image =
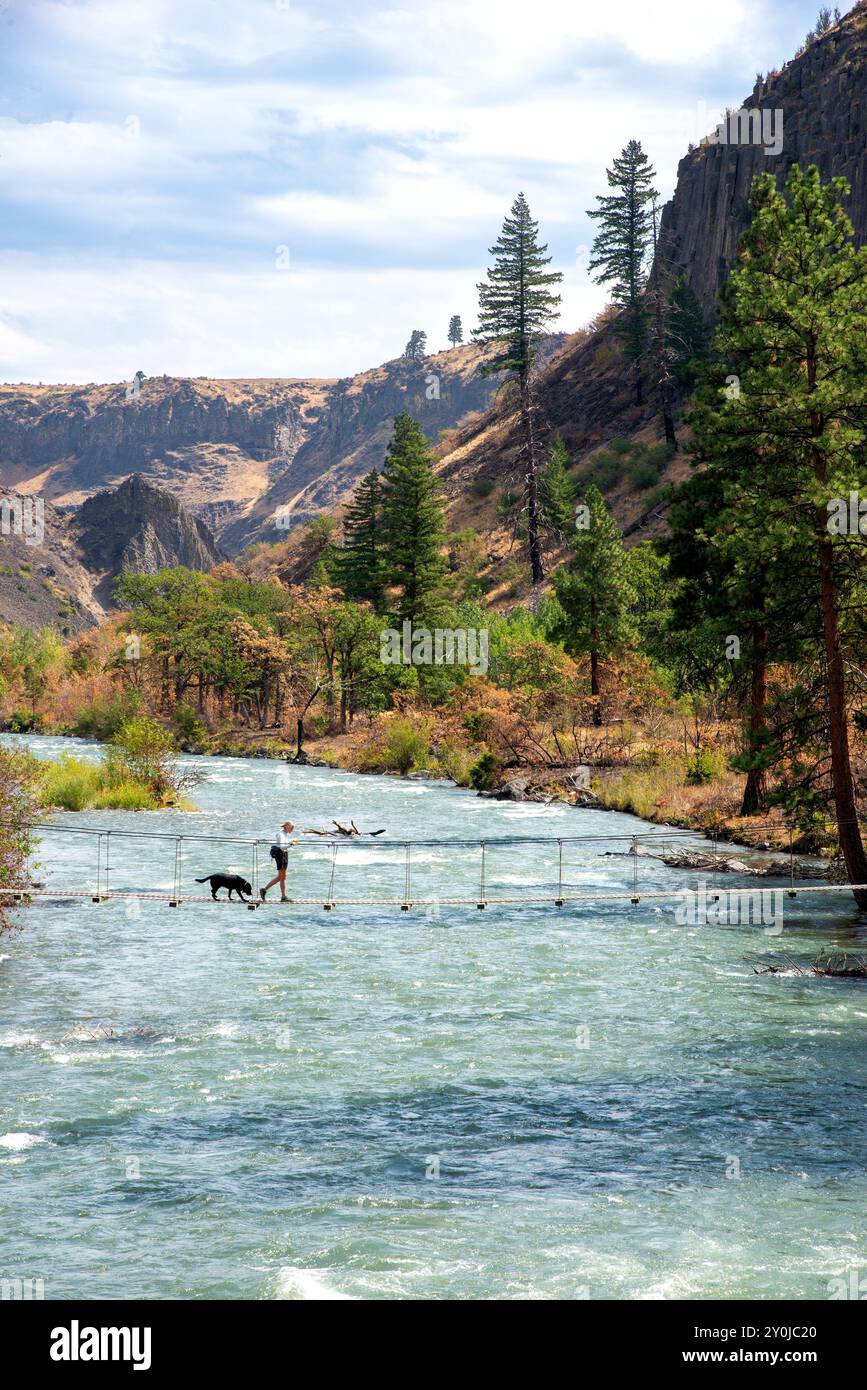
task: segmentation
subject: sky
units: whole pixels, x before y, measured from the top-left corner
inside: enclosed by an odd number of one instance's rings
[[[445,347],[449,317],[459,312],[466,332],[476,324],[477,290],[503,219],[518,192],[524,191],[563,283],[559,330],[574,331],[601,309],[607,296],[586,271],[595,227],[586,214],[606,187],[605,170],[630,138],[639,139],[656,168],[662,199],[673,193],[678,159],[750,93],[756,76],[787,61],[816,19],[817,0],[618,0],[404,0],[0,0],[0,380],[81,383],[129,380],[134,373],[224,377],[342,377],[397,357],[415,327],[427,332],[429,352]]]

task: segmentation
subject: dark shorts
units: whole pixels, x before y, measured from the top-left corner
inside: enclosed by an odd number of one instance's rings
[[[272,845],[270,851],[270,857],[274,860],[276,868],[279,870],[286,870],[288,867],[288,849],[282,849],[277,845]]]

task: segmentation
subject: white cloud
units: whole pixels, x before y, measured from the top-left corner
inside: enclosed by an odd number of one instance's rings
[[[8,94],[0,127],[0,223],[8,271],[0,284],[0,372],[7,378],[117,379],[136,369],[207,374],[346,374],[398,352],[412,327],[426,327],[434,345],[450,311],[474,322],[476,282],[512,197],[523,187],[565,281],[562,326],[572,330],[600,307],[605,294],[574,267],[575,249],[593,239],[585,211],[604,187],[604,168],[630,137],[642,138],[667,196],[687,142],[709,132],[726,100],[737,101],[749,90],[755,67],[785,57],[771,0],[698,9],[693,0],[624,0],[611,7],[547,0],[414,0],[412,5],[352,0],[184,0],[140,0],[128,7],[111,0],[10,0],[0,75]],[[697,73],[724,71],[732,87],[705,104]],[[293,269],[277,287],[273,248],[288,245]]]

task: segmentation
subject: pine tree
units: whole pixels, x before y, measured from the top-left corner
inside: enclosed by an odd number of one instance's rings
[[[529,549],[533,583],[538,585],[544,577],[539,529],[538,464],[530,387],[530,374],[538,339],[556,315],[560,300],[550,287],[560,282],[562,274],[545,270],[552,258],[545,255],[548,245],[538,245],[538,223],[532,219],[525,196],[520,192],[506,218],[496,244],[488,250],[495,260],[487,272],[487,281],[479,283],[479,326],[472,335],[480,342],[499,342],[500,349],[494,359],[481,370],[485,375],[505,371],[518,382],[525,471]]]
[[[384,607],[384,564],[382,542],[382,491],[380,475],[373,469],[359,484],[355,490],[345,516],[343,526],[343,541],[337,557],[336,578],[345,596],[349,599],[369,602],[377,612]]]
[[[598,271],[596,283],[612,283],[612,300],[626,311],[622,331],[625,339],[627,356],[632,363],[637,404],[643,401],[641,362],[646,339],[646,314],[643,298],[646,281],[646,262],[651,240],[651,218],[649,208],[657,194],[653,184],[656,174],[638,141],[632,139],[606,172],[609,186],[617,191],[608,195],[597,195],[598,209],[588,211],[589,216],[599,221],[600,229],[594,241],[589,271]]]
[[[540,477],[540,498],[542,518],[548,529],[560,536],[570,535],[575,525],[574,510],[575,488],[569,476],[571,460],[562,437],[558,433],[553,442]]]
[[[709,335],[701,302],[689,286],[684,275],[680,274],[672,285],[668,300],[668,311],[666,317],[666,336],[671,363],[672,373],[681,386],[690,389],[695,385],[698,367],[707,359]]]
[[[463,332],[462,323],[460,315],[453,315],[450,320],[448,330],[448,338],[452,346],[454,347],[463,342]]]
[[[863,574],[867,543],[859,531],[836,535],[829,525],[829,508],[861,485],[867,438],[867,248],[854,250],[852,225],[840,205],[850,190],[844,178],[823,185],[815,165],[804,172],[794,165],[782,194],[772,174],[755,179],[751,199],[753,221],[741,244],[740,263],[727,284],[715,349],[730,366],[730,379],[737,389],[700,400],[692,417],[699,455],[731,467],[748,505],[740,509],[737,522],[742,546],[772,545],[775,557],[787,556],[795,579],[790,585],[790,621],[809,622],[816,651],[821,654],[825,733],[830,751],[830,793],[850,882],[867,884],[867,863],[858,820],[849,742],[849,674],[854,615],[863,611]],[[860,906],[867,906],[867,891],[855,893]]]
[[[426,354],[427,348],[427,336],[425,332],[421,330],[413,330],[404,351],[405,358],[414,361],[421,361]]]
[[[630,609],[636,597],[629,580],[627,557],[620,532],[608,511],[601,493],[594,483],[586,488],[573,539],[574,556],[567,565],[553,572],[553,587],[563,615],[552,634],[561,639],[567,652],[576,655],[589,653],[594,724],[602,724],[598,662],[618,652],[633,636]]]
[[[398,619],[424,622],[438,615],[444,600],[444,580],[447,569],[445,553],[444,503],[432,467],[430,447],[420,427],[405,411],[397,416],[382,476],[383,542],[387,582],[399,590]]]

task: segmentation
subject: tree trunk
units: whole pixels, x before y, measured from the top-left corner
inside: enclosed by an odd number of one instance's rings
[[[594,644],[590,651],[591,693],[593,700],[593,726],[601,726],[602,720],[599,682],[598,673],[598,654]]]
[[[533,426],[529,382],[529,368],[525,366],[520,375],[520,404],[526,456],[526,488],[527,492],[529,549],[533,584],[537,585],[542,582],[544,575],[539,529],[538,481],[535,436]]]
[[[833,543],[827,528],[827,510],[819,505],[815,514],[819,564],[821,609],[826,665],[826,679],[832,784],[839,841],[850,883],[867,883],[867,862],[858,822],[849,748],[844,663],[840,637],[837,587],[834,571]],[[827,462],[818,443],[813,443],[812,458],[814,476],[823,487],[827,485]],[[806,364],[810,390],[815,392],[818,372],[815,345],[811,341]],[[811,432],[815,442],[820,438],[824,425],[816,409],[811,412]],[[859,908],[867,908],[867,889],[853,893]]]
[[[833,569],[833,547],[826,531],[819,544],[822,618],[826,660],[832,782],[839,840],[850,883],[867,883],[867,862],[857,816],[849,748],[844,666],[840,639],[836,587]],[[854,893],[859,908],[867,908],[867,889]],[[824,528],[826,514],[823,510],[819,523]]]
[[[767,670],[768,631],[764,624],[754,624],[753,635],[753,659],[751,679],[750,707],[748,729],[748,748],[754,754],[766,726]],[[767,784],[766,771],[762,769],[749,769],[744,790],[740,816],[750,816],[760,814],[767,809]]]

